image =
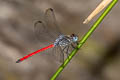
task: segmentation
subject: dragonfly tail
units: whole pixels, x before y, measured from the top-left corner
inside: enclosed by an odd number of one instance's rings
[[[54,46],[54,44],[52,44],[48,46],[38,50],[25,56],[24,57],[17,60],[16,63],[19,63],[28,58],[36,54],[49,48],[55,47]]]
[[[20,63],[22,61],[20,59],[16,61],[16,63]]]

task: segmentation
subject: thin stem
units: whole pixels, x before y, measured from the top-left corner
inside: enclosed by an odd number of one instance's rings
[[[73,57],[82,46],[86,41],[89,37],[95,30],[104,18],[109,12],[117,2],[119,0],[113,0],[105,10],[101,15],[95,22],[93,25],[83,37],[79,43],[77,47],[78,48],[76,48],[72,51],[68,57],[64,62],[58,69],[51,78],[50,80],[55,80],[63,70],[67,65]]]

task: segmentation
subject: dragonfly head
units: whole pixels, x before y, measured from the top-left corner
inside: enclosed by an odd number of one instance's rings
[[[78,40],[78,36],[74,34],[71,35],[72,39],[73,42],[77,42]]]

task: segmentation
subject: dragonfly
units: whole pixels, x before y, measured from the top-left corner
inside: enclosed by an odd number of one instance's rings
[[[49,45],[29,54],[17,60],[16,63],[19,63],[34,55],[43,51],[45,51],[49,49],[52,49],[50,54],[51,54],[57,57],[58,59],[59,57],[59,62],[64,62],[65,54],[68,56],[66,57],[68,57],[71,51],[75,48],[76,48],[76,46],[78,43],[78,36],[75,34],[68,35],[64,35],[59,28],[57,24],[56,18],[55,17],[54,10],[52,8],[48,8],[45,12],[44,16],[44,20],[36,21],[34,24],[34,32],[36,36],[39,40],[41,43],[45,43],[49,44]]]

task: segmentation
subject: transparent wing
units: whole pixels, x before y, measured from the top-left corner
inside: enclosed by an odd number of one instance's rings
[[[58,28],[56,20],[53,9],[50,8],[46,10],[44,17],[45,21],[39,21],[35,22],[34,27],[34,32],[37,37],[40,41],[40,42],[44,43],[42,42],[51,42],[52,41],[53,42],[61,33],[59,28]]]
[[[61,63],[65,62],[64,61],[64,54],[61,47],[59,46],[57,46],[53,48],[53,53],[52,54],[56,60],[60,62]]]
[[[57,24],[57,23],[54,12],[52,8],[50,8],[46,10],[45,15],[45,20],[49,30],[53,33],[50,33],[55,36],[57,36],[61,34],[62,34]]]
[[[64,62],[64,59],[68,57],[70,53],[74,50],[77,45],[76,43],[71,43],[73,44],[70,44],[66,46],[60,47],[62,46],[56,46],[53,48],[52,55],[55,59],[56,60],[62,63]],[[66,55],[65,56],[65,54],[66,54]]]
[[[54,60],[59,62],[62,63],[64,62],[64,53],[63,53],[61,48],[59,46],[55,46],[57,47],[50,48],[42,52],[41,51],[41,55],[45,55],[49,56],[49,58],[55,59]]]
[[[41,21],[37,21],[34,25],[34,31],[35,35],[39,40],[39,41],[43,43],[46,42],[46,43],[49,42],[53,42],[55,39],[50,33],[45,24]]]

